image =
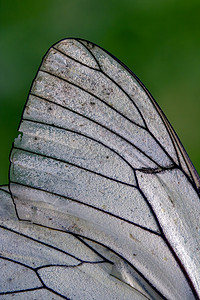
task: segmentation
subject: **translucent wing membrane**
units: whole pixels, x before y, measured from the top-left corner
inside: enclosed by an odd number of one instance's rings
[[[103,49],[89,42],[77,39],[66,39],[53,46],[45,56],[32,86],[19,129],[21,133],[15,141],[10,157],[10,190],[14,203],[13,207],[8,189],[4,188],[0,191],[2,199],[2,218],[1,235],[4,246],[1,256],[2,267],[5,271],[0,299],[8,299],[12,296],[16,299],[47,299],[51,298],[79,299],[198,299],[200,294],[200,258],[199,221],[200,205],[198,193],[199,178],[170,124],[153,98],[139,80],[119,61]],[[21,274],[20,284],[15,280],[13,272]]]

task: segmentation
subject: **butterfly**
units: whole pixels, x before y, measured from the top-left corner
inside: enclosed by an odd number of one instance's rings
[[[1,272],[0,283],[0,299],[172,299],[200,299],[200,203],[199,199],[200,179],[188,156],[175,132],[159,106],[139,79],[122,63],[110,53],[98,46],[84,39],[63,39],[51,47],[44,57],[31,87],[19,128],[19,135],[14,141],[10,157],[10,185],[0,187],[0,236],[1,240],[0,253]]]

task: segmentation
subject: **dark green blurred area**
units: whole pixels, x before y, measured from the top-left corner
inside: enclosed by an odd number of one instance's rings
[[[0,107],[0,133],[1,137],[0,158],[0,184],[8,183],[9,152],[13,141],[17,134],[17,129],[25,101],[31,84],[43,55],[52,44],[66,37],[80,37],[94,42],[108,50],[128,66],[142,81],[153,95],[167,116],[181,140],[198,171],[200,171],[200,149],[199,126],[200,104],[200,1],[169,0],[164,1],[156,0],[105,0],[101,1],[89,0],[40,0],[29,1],[6,0],[0,2]]]

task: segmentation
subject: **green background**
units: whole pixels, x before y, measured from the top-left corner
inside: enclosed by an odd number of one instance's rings
[[[89,0],[40,0],[28,1],[6,0],[0,2],[0,116],[0,184],[8,183],[9,152],[13,141],[17,134],[17,129],[24,104],[31,84],[43,55],[52,44],[65,37],[80,37],[94,42],[108,50],[128,66],[142,81],[153,95],[165,113],[175,129],[198,171],[200,171],[200,149],[199,126],[200,104],[200,1],[168,0],[105,0],[101,1]]]

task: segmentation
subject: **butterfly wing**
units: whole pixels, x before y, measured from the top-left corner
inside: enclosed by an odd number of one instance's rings
[[[199,280],[200,259],[199,216],[200,207],[198,193],[198,178],[191,163],[172,128],[156,102],[134,74],[115,58],[103,49],[89,42],[77,39],[68,39],[55,44],[45,56],[32,86],[19,130],[21,133],[15,141],[11,156],[10,187],[19,218],[52,228],[73,233],[114,264],[113,274],[125,282],[141,291],[146,297],[168,299],[196,299],[200,293]]]

